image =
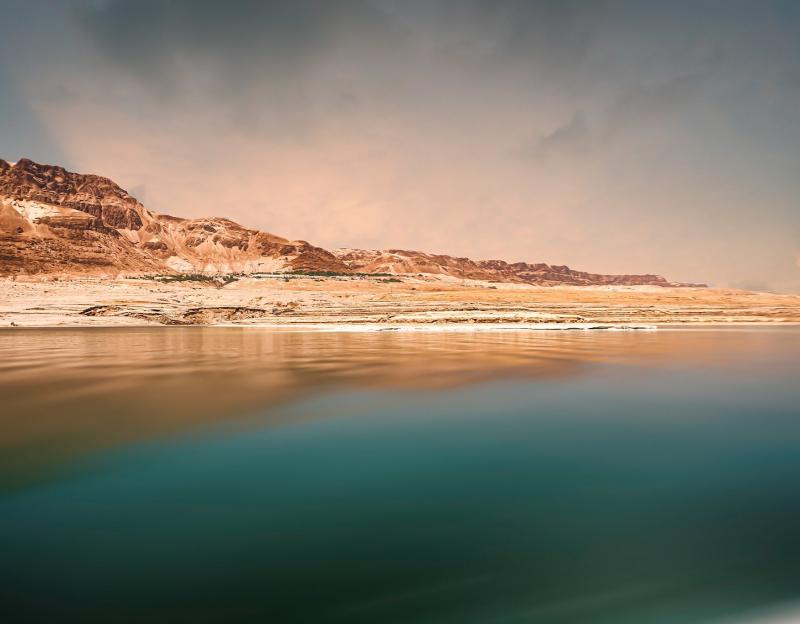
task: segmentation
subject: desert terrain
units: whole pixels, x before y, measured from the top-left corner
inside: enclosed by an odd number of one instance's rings
[[[541,329],[723,325],[800,323],[800,297],[726,289],[647,286],[542,286],[462,280],[431,275],[386,277],[366,276],[322,276],[287,274],[233,276],[69,277],[48,276],[0,278],[0,327],[211,325],[263,326],[294,329],[489,329],[520,328]]]
[[[372,329],[645,328],[661,325],[784,323],[800,322],[800,297],[711,288],[701,284],[675,282],[651,273],[607,275],[541,262],[484,260],[411,250],[324,249],[302,240],[293,240],[241,225],[223,217],[181,218],[152,212],[113,181],[98,175],[69,172],[62,167],[22,159],[14,164],[0,159],[0,327],[180,325],[249,325],[301,329]]]

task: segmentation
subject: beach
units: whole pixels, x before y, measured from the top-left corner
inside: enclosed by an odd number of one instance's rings
[[[306,330],[468,330],[625,328],[648,329],[659,326],[766,325],[800,323],[800,296],[730,289],[639,286],[546,287],[456,279],[426,275],[410,277],[267,275],[179,280],[169,277],[23,277],[0,279],[0,327],[102,327],[167,325],[251,326]]]

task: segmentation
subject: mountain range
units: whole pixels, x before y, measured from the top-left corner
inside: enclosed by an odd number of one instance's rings
[[[330,251],[301,240],[292,240],[243,226],[224,217],[182,218],[152,212],[110,179],[97,175],[72,173],[59,166],[40,164],[25,158],[13,163],[0,159],[0,275],[61,274],[116,275],[194,273],[250,273],[293,272],[355,274],[431,274],[456,278],[542,285],[635,285],[682,286],[655,274],[605,275],[573,270],[566,266],[497,260],[474,261],[468,258],[396,249],[378,250],[340,249]]]

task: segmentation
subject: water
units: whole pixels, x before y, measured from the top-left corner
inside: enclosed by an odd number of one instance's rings
[[[0,332],[0,605],[4,622],[37,621],[547,623],[800,622],[800,329],[630,332],[513,332],[497,334],[370,334],[282,333],[248,329],[150,328],[109,330],[19,330]]]

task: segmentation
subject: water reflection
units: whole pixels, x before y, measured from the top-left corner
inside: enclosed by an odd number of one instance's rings
[[[790,329],[637,333],[383,334],[304,334],[189,328],[185,329],[6,332],[0,335],[4,490],[0,491],[0,602],[19,620],[133,621],[420,622],[575,622],[626,623],[791,621],[800,595],[800,417],[800,331]]]
[[[556,379],[597,373],[599,363],[615,363],[640,366],[747,366],[757,374],[759,358],[766,358],[774,368],[777,358],[792,356],[798,333],[791,330],[756,331],[584,332],[571,331],[474,333],[308,333],[229,328],[139,328],[26,330],[0,332],[0,393],[4,404],[0,420],[0,485],[31,477],[85,451],[172,433],[205,424],[239,419],[261,408],[278,405],[326,391],[350,388],[396,388],[432,390],[507,378]],[[280,423],[285,415],[260,412],[258,420]]]

